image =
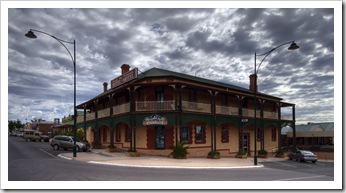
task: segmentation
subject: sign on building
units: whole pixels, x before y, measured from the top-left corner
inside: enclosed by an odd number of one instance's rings
[[[168,121],[166,117],[162,117],[156,114],[154,114],[152,115],[144,118],[143,123],[144,126],[151,125],[167,125],[168,123]]]
[[[123,74],[116,78],[111,81],[111,88],[113,88],[123,84],[132,80],[136,79],[138,75],[138,68],[135,68]]]

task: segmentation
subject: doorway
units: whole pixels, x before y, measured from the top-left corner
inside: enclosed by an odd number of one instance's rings
[[[249,134],[243,134],[242,137],[242,149],[247,152],[247,155],[249,155],[249,149],[250,149],[249,147],[249,143],[250,139]]]
[[[165,147],[165,135],[164,126],[155,126],[155,145],[156,149],[164,149]]]

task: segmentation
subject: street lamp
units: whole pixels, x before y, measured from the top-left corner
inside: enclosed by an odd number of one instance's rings
[[[282,46],[289,44],[291,44],[288,48],[288,50],[295,50],[299,48],[299,47],[294,41],[290,41],[282,44],[278,46],[263,54],[256,54],[256,52],[255,51],[254,72],[254,103],[255,101],[254,106],[254,165],[257,165],[257,130],[256,121],[257,117],[256,113],[257,107],[257,87],[258,89],[257,80],[257,74],[260,67],[262,63],[268,55],[276,49]],[[258,56],[264,56],[259,65],[257,69],[256,67],[256,57]]]
[[[73,157],[76,157],[76,120],[77,116],[76,105],[76,45],[75,40],[71,41],[66,41],[58,38],[52,35],[42,31],[31,29],[30,29],[27,34],[24,35],[28,38],[35,39],[38,37],[34,34],[34,30],[36,32],[42,33],[51,37],[58,41],[67,51],[71,57],[73,63],[74,69],[74,122],[73,137],[74,141],[73,148]],[[71,53],[69,50],[65,45],[64,43],[73,44],[74,46],[74,54],[73,57]]]

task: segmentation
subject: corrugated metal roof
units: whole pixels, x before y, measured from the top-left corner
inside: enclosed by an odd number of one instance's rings
[[[305,125],[296,125],[296,132],[306,132],[323,131],[325,132],[334,131],[334,123],[332,122],[328,122],[324,123],[312,123]],[[293,132],[293,129],[290,127],[284,127],[281,129],[281,133],[283,134],[287,134],[289,132]]]

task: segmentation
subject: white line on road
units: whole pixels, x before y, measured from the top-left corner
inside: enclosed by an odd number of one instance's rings
[[[299,180],[303,179],[314,178],[326,177],[328,177],[324,175],[320,175],[318,176],[311,176],[305,177],[291,178],[282,179],[274,180],[275,181],[282,181],[295,180]]]
[[[57,157],[53,155],[42,149],[38,149],[41,151],[50,156],[54,158],[55,158]]]

